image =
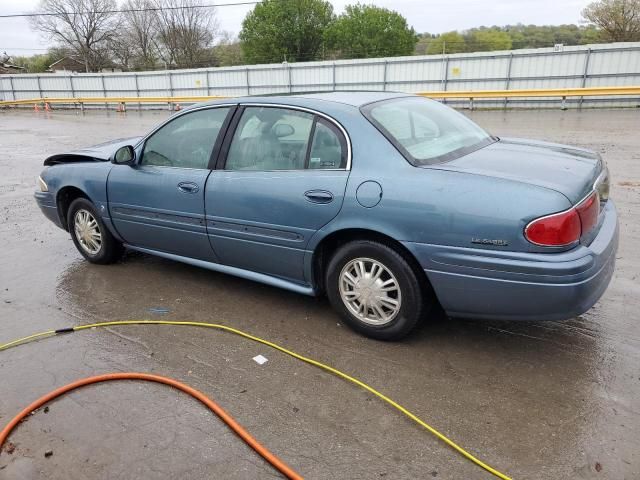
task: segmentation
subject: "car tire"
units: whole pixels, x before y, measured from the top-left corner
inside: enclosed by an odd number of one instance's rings
[[[106,227],[91,201],[82,197],[74,200],[70,205],[67,216],[67,225],[72,239],[77,249],[89,262],[97,264],[112,264],[120,259],[124,250],[122,243],[117,240]]]
[[[347,325],[356,331],[371,338],[388,341],[401,339],[413,331],[427,313],[433,302],[433,296],[427,287],[426,282],[403,255],[391,247],[379,242],[366,240],[357,240],[344,245],[336,251],[330,260],[326,270],[325,285],[329,300],[333,307],[342,317]]]

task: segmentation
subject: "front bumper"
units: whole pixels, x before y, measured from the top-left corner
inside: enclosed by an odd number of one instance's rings
[[[541,254],[440,246],[406,242],[405,246],[414,254],[424,269],[442,306],[448,315],[460,317],[523,320],[558,320],[570,318],[583,313],[591,308],[603,294],[612,278],[618,244],[618,223],[616,210],[613,202],[609,201],[604,210],[605,215],[600,230],[589,246],[581,245],[568,252]]]
[[[34,195],[36,202],[41,210],[45,216],[59,227],[64,228],[61,221],[58,211],[56,201],[54,197],[50,192],[46,192],[36,191]]]

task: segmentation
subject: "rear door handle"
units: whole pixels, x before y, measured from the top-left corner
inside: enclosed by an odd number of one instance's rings
[[[178,190],[184,193],[188,193],[193,194],[197,193],[199,190],[199,186],[196,184],[192,182],[182,182],[177,185]]]
[[[321,204],[327,204],[332,202],[334,198],[333,194],[331,192],[323,190],[311,190],[304,193],[304,195],[309,202]]]

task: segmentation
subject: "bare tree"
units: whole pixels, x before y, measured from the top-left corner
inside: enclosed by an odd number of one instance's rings
[[[582,14],[585,19],[599,27],[603,32],[607,40],[612,41],[636,41],[640,40],[640,0],[602,0],[590,4],[583,10]]]
[[[122,6],[122,10],[130,10],[122,13],[120,21],[121,25],[120,40],[122,49],[126,46],[130,54],[130,60],[135,68],[150,69],[154,68],[157,62],[157,52],[155,40],[158,30],[157,20],[158,20],[157,12],[152,10],[156,7],[151,0],[127,0]]]
[[[129,32],[121,32],[120,34],[111,38],[108,42],[108,48],[110,55],[116,64],[123,68],[124,70],[128,70],[132,67],[136,57],[136,51],[134,39],[126,34]]]
[[[115,0],[42,0],[37,11],[48,14],[32,17],[31,22],[32,28],[40,32],[50,39],[55,41],[63,47],[67,47],[83,60],[87,72],[100,69],[105,61],[105,51],[107,43],[115,34],[115,26],[117,4]]]
[[[156,13],[157,28],[156,43],[160,56],[166,65],[184,68],[203,66],[212,62],[211,48],[218,27],[213,8],[202,7],[200,0],[154,0],[157,8]]]

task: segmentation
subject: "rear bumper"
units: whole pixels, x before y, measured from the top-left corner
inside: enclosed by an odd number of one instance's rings
[[[618,243],[618,221],[614,204],[610,200],[605,207],[605,218],[597,235],[589,246],[581,245],[568,252],[547,254],[508,252],[503,251],[441,246],[406,242],[405,246],[412,251],[424,269],[442,306],[449,315],[463,317],[520,320],[558,320],[574,317],[590,309],[604,293],[613,274]]]
[[[60,228],[64,228],[61,222],[60,216],[59,216],[56,202],[54,197],[51,193],[45,192],[35,191],[34,197],[38,206],[44,215],[55,224]]]

